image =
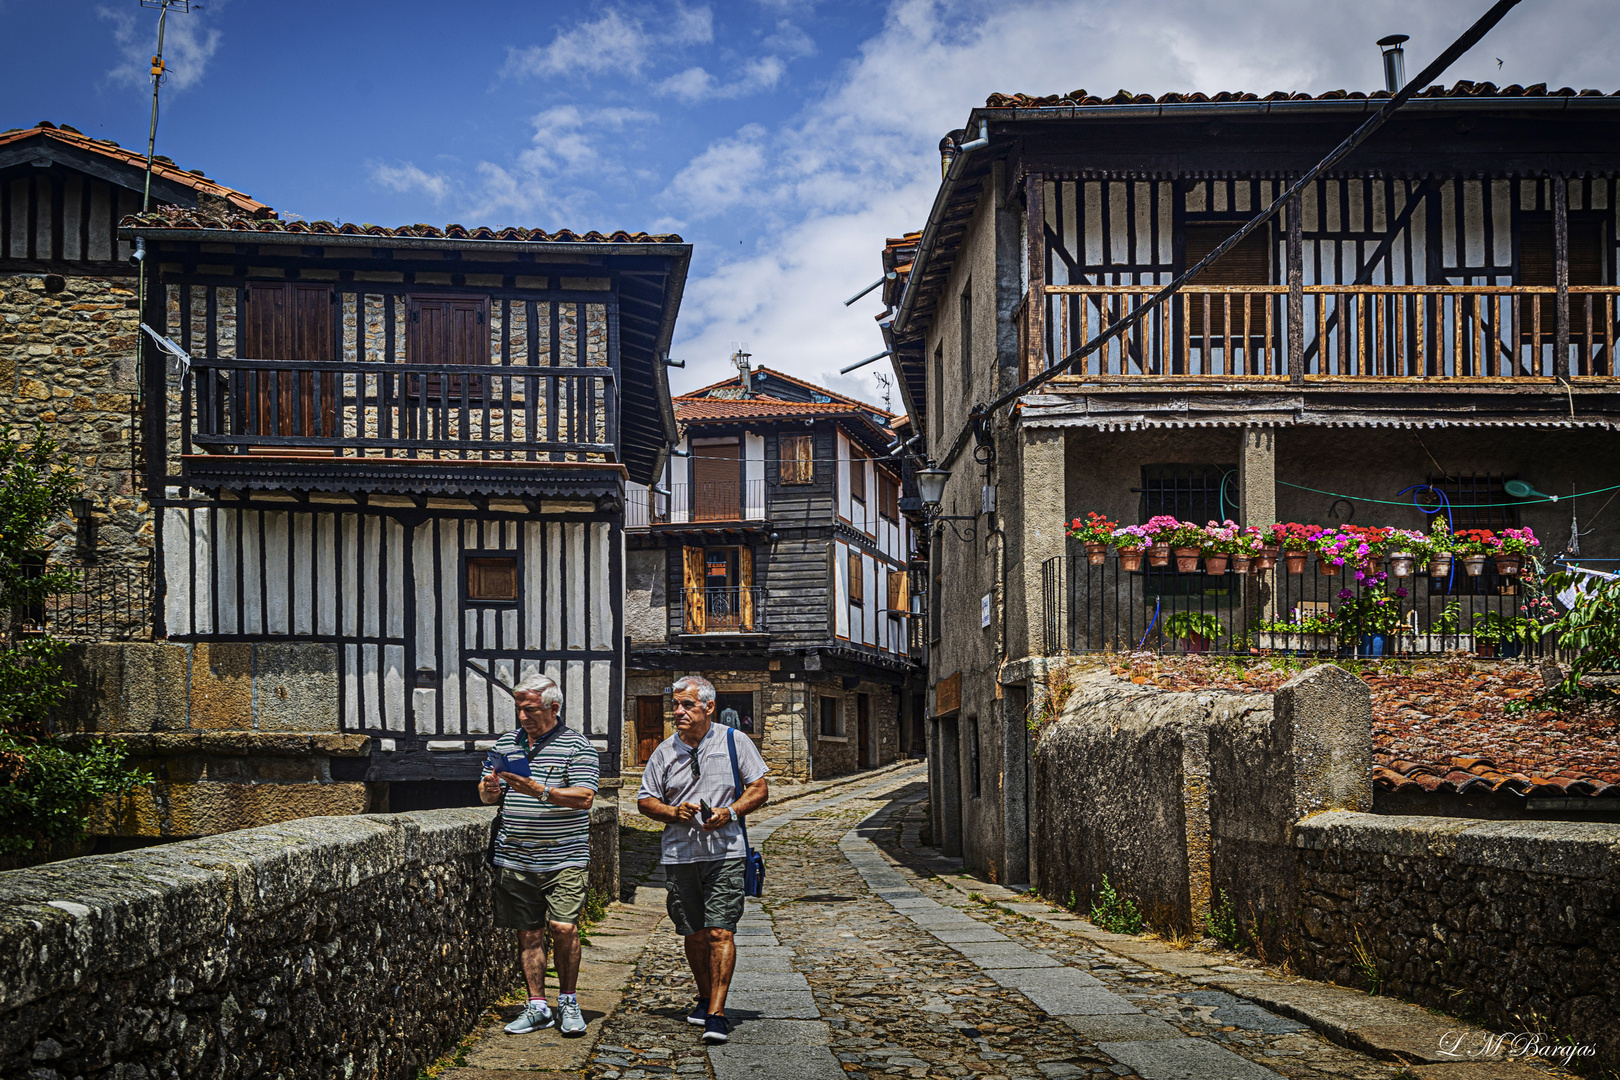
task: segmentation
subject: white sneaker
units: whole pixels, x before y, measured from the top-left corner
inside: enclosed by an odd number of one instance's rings
[[[587,1029],[580,1007],[576,1000],[562,999],[559,1004],[559,1031],[564,1035],[577,1035],[585,1033]]]
[[[530,1002],[516,1020],[505,1026],[504,1030],[511,1034],[524,1034],[550,1027],[553,1021],[552,1011],[543,1003]]]

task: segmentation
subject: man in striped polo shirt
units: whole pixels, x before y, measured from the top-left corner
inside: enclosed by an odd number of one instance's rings
[[[580,732],[568,728],[559,719],[563,698],[557,683],[545,675],[532,675],[513,688],[519,728],[500,737],[493,748],[497,754],[521,754],[528,758],[530,777],[492,770],[487,762],[478,792],[484,804],[501,803],[500,826],[494,851],[494,913],[496,926],[517,931],[521,962],[529,992],[529,1003],[521,1015],[504,1030],[521,1035],[549,1026],[554,1018],[545,1000],[546,932],[550,928],[559,985],[559,1031],[565,1035],[581,1035],[587,1030],[575,994],[581,951],[577,924],[587,892],[591,807],[599,784],[598,752]]]

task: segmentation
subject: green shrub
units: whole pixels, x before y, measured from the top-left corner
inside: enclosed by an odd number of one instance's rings
[[[0,857],[17,861],[32,856],[47,858],[71,851],[83,840],[90,806],[103,797],[117,795],[149,781],[144,774],[124,768],[125,753],[121,747],[110,743],[97,743],[82,751],[71,750],[51,741],[25,741],[8,734],[0,734],[0,811]]]
[[[1234,907],[1225,889],[1219,891],[1218,898],[1212,902],[1206,916],[1206,926],[1209,936],[1228,948],[1239,948],[1245,943],[1245,936],[1239,924]]]
[[[1116,891],[1105,874],[1090,914],[1091,921],[1100,928],[1113,933],[1133,935],[1142,931],[1143,916],[1132,900]]]

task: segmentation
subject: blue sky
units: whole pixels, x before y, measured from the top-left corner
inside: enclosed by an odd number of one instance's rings
[[[1408,32],[1408,71],[1414,73],[1487,6],[1486,0],[1136,0],[1128,5],[1100,0],[892,0],[888,4],[769,0],[608,3],[419,3],[414,0],[205,0],[202,11],[170,16],[158,151],[294,215],[390,225],[415,222],[677,231],[696,246],[675,352],[689,361],[676,390],[725,377],[732,341],[745,340],[759,362],[878,401],[871,370],[840,379],[837,368],[880,349],[872,297],[847,310],[840,301],[877,276],[882,239],[919,226],[938,184],[937,141],[992,91],[1322,90],[1381,86],[1377,37]],[[145,67],[155,40],[156,13],[133,0],[0,0],[0,39],[12,46],[0,75],[1,129],[50,119],[129,146],[144,146],[150,97]],[[1620,27],[1611,0],[1527,0],[1447,77],[1620,90]]]

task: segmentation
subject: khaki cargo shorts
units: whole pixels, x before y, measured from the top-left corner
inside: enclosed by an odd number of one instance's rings
[[[566,867],[547,872],[529,872],[496,866],[494,870],[494,921],[498,928],[521,930],[540,930],[549,922],[577,924],[584,904],[588,885],[588,870],[582,867]]]

